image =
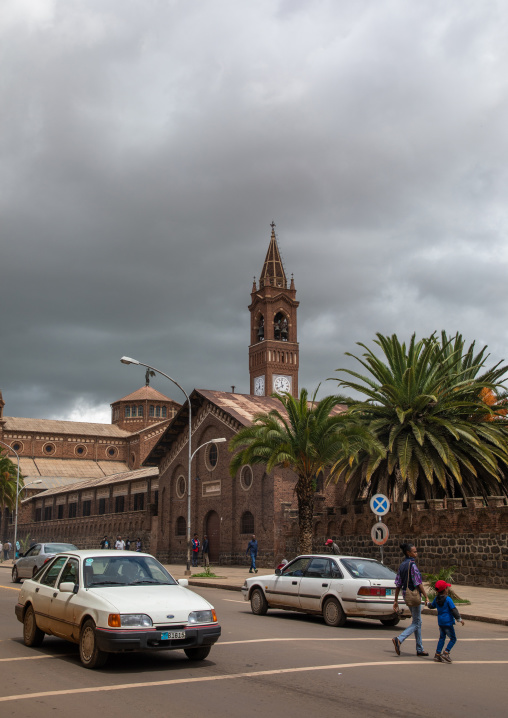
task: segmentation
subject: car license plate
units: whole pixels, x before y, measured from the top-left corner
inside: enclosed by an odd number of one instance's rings
[[[393,594],[393,589],[388,589],[387,587],[386,592],[386,596],[392,596]]]
[[[179,639],[183,639],[187,636],[186,635],[184,631],[173,631],[169,632],[163,632],[161,635],[161,640]]]

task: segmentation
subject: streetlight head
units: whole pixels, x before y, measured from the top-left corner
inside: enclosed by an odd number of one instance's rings
[[[139,361],[136,360],[132,358],[125,356],[123,356],[120,361],[121,361],[121,363],[128,365],[130,364],[134,364],[139,365]]]
[[[42,480],[37,480],[31,483],[35,484],[41,484],[42,482]]]
[[[215,443],[223,443],[227,441],[227,439],[225,438],[218,438],[216,439],[212,439],[212,442]]]

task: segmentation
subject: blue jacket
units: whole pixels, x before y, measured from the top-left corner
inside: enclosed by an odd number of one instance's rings
[[[257,556],[258,550],[258,544],[257,540],[251,540],[248,545],[247,548],[246,554],[250,554],[252,555]]]
[[[437,594],[429,608],[434,609],[436,607],[438,615],[438,625],[443,626],[453,626],[455,623],[455,619],[461,620],[460,614],[452,599],[448,596]]]

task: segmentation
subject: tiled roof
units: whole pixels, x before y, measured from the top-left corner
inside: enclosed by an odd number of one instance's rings
[[[39,499],[42,497],[69,492],[73,492],[84,489],[103,485],[107,485],[129,481],[135,481],[152,477],[158,477],[158,469],[155,467],[128,471],[100,478],[91,478],[83,481],[75,482],[70,485],[63,486],[36,494],[33,498]]]
[[[116,404],[120,401],[141,401],[145,400],[166,401],[173,401],[172,399],[166,396],[149,385],[147,387],[146,385],[132,393],[112,403]]]
[[[20,471],[25,477],[36,478],[47,476],[50,477],[66,477],[71,479],[90,478],[101,478],[121,472],[128,472],[128,465],[120,461],[96,461],[84,459],[68,459],[36,458],[20,457]]]
[[[116,438],[129,436],[131,432],[126,431],[113,424],[105,424],[44,419],[21,418],[15,417],[4,417],[5,421],[4,427],[4,431],[31,432],[44,433],[63,434],[77,436],[98,436]]]
[[[76,478],[56,476],[58,477],[30,475],[25,475],[24,481],[25,485],[30,483],[32,481],[38,481],[42,482],[27,487],[27,491],[30,492],[35,491],[40,493],[41,492],[52,489],[71,485],[83,481],[82,477]]]

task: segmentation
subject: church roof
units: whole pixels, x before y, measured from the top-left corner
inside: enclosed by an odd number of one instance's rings
[[[34,495],[31,499],[38,499],[57,494],[60,494],[72,491],[73,492],[84,489],[105,485],[109,485],[117,483],[122,483],[126,481],[142,480],[151,477],[158,478],[158,468],[143,468],[138,470],[127,471],[99,478],[92,478],[76,482],[70,483],[64,486],[57,486],[50,488],[46,491]]]
[[[267,285],[278,286],[287,288],[287,281],[275,233],[275,225],[272,221],[271,225],[272,229],[270,243],[260,277],[260,287]]]
[[[48,457],[39,458],[20,456],[20,470],[25,479],[25,484],[30,480],[37,480],[44,477],[51,477],[64,480],[69,478],[69,484],[72,480],[102,478],[122,472],[128,472],[129,468],[126,462],[112,460],[108,461],[95,461],[91,459],[61,459]]]
[[[46,419],[18,418],[17,417],[4,417],[5,421],[4,427],[4,431],[29,432],[62,434],[84,436],[101,436],[115,438],[122,438],[130,435],[132,433],[112,424],[108,424],[85,422],[66,421]]]
[[[121,401],[142,401],[146,400],[163,401],[173,401],[172,399],[166,396],[149,385],[144,385],[144,386],[128,395],[114,402],[115,404]]]

